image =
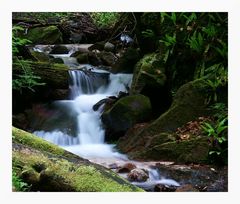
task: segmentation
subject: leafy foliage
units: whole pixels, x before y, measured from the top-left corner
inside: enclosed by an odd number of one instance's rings
[[[26,183],[22,180],[22,179],[18,177],[15,171],[13,171],[12,174],[12,185],[15,187],[16,191],[29,191],[27,190],[31,187]]]
[[[96,25],[100,27],[110,27],[114,26],[114,25],[117,21],[119,19],[120,15],[119,13],[111,12],[95,12],[90,14]]]
[[[222,68],[226,71],[228,67],[228,48],[227,41],[228,37],[227,28],[228,18],[226,13],[200,13],[194,12],[190,13],[182,12],[172,12],[170,13],[162,12],[159,19],[160,26],[152,26],[145,25],[146,27],[142,33],[143,37],[154,37],[158,43],[158,50],[163,57],[163,62],[170,72],[172,84],[176,89],[188,81],[203,77],[206,73],[210,71],[209,67],[217,67],[220,63]],[[186,78],[186,81],[181,80]]]
[[[13,59],[15,64],[21,67],[22,71],[22,74],[17,75],[15,79],[12,80],[12,85],[13,89],[17,90],[21,92],[23,88],[27,88],[31,90],[32,91],[34,91],[33,87],[41,85],[43,85],[46,83],[40,83],[39,80],[42,79],[38,76],[34,75],[31,69],[28,65],[24,60],[21,60],[21,57],[17,55],[19,55],[19,48],[24,46],[29,43],[31,43],[32,42],[28,40],[20,37],[19,38],[18,33],[24,31],[24,28],[23,28],[19,26],[14,26],[12,29],[12,49]]]
[[[23,46],[27,44],[31,43],[31,41],[27,39],[22,38],[18,36],[19,32],[24,32],[25,29],[23,27],[19,26],[13,26],[12,31],[12,51],[13,55],[18,55],[19,53],[19,47]]]
[[[41,77],[34,75],[34,74],[26,61],[22,60],[19,60],[17,57],[16,60],[15,64],[20,66],[23,72],[23,73],[18,75],[17,78],[12,80],[12,88],[21,92],[22,92],[23,89],[26,88],[34,92],[34,91],[33,87],[43,85],[45,85],[45,83],[42,83],[38,81],[42,78]]]
[[[206,135],[210,138],[212,149],[209,153],[210,159],[215,161],[216,160],[222,163],[227,163],[227,157],[228,145],[227,141],[228,141],[227,137],[228,123],[227,125],[228,120],[227,113],[227,109],[224,103],[215,103],[215,104],[210,107],[210,108],[214,113],[214,121],[210,123],[211,122],[204,122],[202,125],[202,129]]]

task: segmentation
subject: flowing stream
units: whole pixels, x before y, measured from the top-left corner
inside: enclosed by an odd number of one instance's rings
[[[127,156],[116,151],[113,145],[105,143],[104,137],[105,133],[100,117],[103,110],[103,105],[96,111],[92,110],[94,105],[101,100],[111,96],[117,96],[121,90],[121,92],[127,92],[127,89],[130,87],[132,79],[132,74],[113,74],[87,64],[83,65],[78,64],[75,58],[70,57],[70,54],[74,51],[70,51],[69,54],[59,55],[51,55],[54,57],[62,58],[64,62],[69,68],[69,80],[70,100],[61,100],[53,103],[61,110],[72,117],[66,117],[67,124],[75,123],[76,128],[75,135],[70,135],[59,128],[50,131],[40,130],[35,130],[34,133],[35,134],[42,138],[58,145],[71,152],[89,160],[107,166],[113,162],[120,163],[128,162],[135,163],[138,168],[146,168],[149,172],[149,179],[145,182],[132,182],[136,185],[145,189],[153,188],[157,184],[162,184],[178,186],[180,185],[174,180],[162,178],[157,170],[151,168],[139,162],[128,160]],[[39,46],[34,50],[43,52],[43,47]],[[101,84],[101,79],[104,78],[106,83]],[[123,178],[127,175],[122,174]]]

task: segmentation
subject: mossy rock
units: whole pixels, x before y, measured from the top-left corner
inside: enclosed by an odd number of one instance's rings
[[[209,141],[208,143],[208,138],[204,136],[200,137],[193,138],[189,140],[185,140],[166,142],[155,146],[151,148],[144,151],[138,152],[133,155],[133,157],[137,156],[138,158],[140,157],[143,159],[164,160],[168,160],[183,163],[206,163],[208,160],[208,155],[210,148]]]
[[[170,89],[167,82],[167,77],[165,73],[165,68],[162,62],[162,56],[157,53],[151,53],[153,54],[148,54],[143,57],[135,66],[132,83],[130,91],[130,94],[142,94],[148,96],[150,99],[155,118],[157,117],[168,109],[171,103],[172,98],[171,96]]]
[[[31,28],[29,29],[27,35],[24,36],[25,38],[29,40],[34,44],[51,44],[62,43],[62,34],[58,28],[58,27],[53,25],[51,26],[41,27],[37,27]]]
[[[31,51],[31,55],[35,58],[33,59],[36,59],[36,61],[43,62],[50,62],[51,61],[49,56],[43,52]]]
[[[63,89],[68,88],[68,72],[69,68],[66,66],[67,65],[48,62],[38,62],[28,61],[24,61],[22,64],[24,63],[24,66],[30,68],[34,75],[39,76],[41,79],[39,81],[44,83],[52,89],[56,88],[57,89]],[[21,66],[17,63],[13,62],[13,75],[17,75],[23,73],[23,70]]]
[[[31,186],[30,191],[65,192],[138,192],[136,191],[143,192],[143,190],[131,184],[126,180],[120,177],[114,172],[99,165],[90,162],[64,150],[63,149],[40,138],[34,135],[13,127],[13,148],[12,159],[13,169],[22,180]]]
[[[193,120],[201,116],[209,115],[209,112],[207,108],[207,104],[205,102],[209,92],[208,91],[209,88],[203,79],[199,79],[188,83],[179,88],[171,106],[167,111],[141,131],[136,134],[130,134],[124,137],[126,139],[118,141],[118,148],[124,152],[133,153],[134,155],[134,152],[147,151],[145,148],[145,144],[151,139],[157,135],[161,134],[166,133],[166,135],[174,133],[177,129],[177,128],[182,126],[188,122]],[[165,141],[159,138],[158,145],[162,145]],[[153,147],[150,144],[149,147]],[[166,157],[165,159],[171,159]],[[174,151],[174,149],[171,150]]]
[[[152,54],[148,54],[143,57],[136,65],[134,72],[133,80],[131,88],[131,93],[135,94],[137,93],[141,93],[145,86],[158,87],[163,87],[166,82],[165,68],[161,65],[160,57],[159,54],[153,53]]]
[[[135,124],[138,123],[146,121],[151,117],[151,107],[150,100],[145,96],[138,94],[137,95],[133,95],[124,97],[120,99],[109,109],[102,114],[101,118],[108,132],[109,131],[110,132],[112,137],[116,136],[115,137],[114,140],[119,135],[123,135],[126,130],[127,130]]]
[[[89,63],[88,54],[89,53],[82,53],[80,54],[79,54],[76,56],[77,62],[81,64],[85,64]]]

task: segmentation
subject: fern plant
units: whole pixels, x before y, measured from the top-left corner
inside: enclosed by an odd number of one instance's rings
[[[20,94],[24,88],[26,88],[34,92],[35,92],[34,88],[33,87],[37,86],[41,86],[46,84],[38,81],[41,80],[41,77],[34,75],[34,74],[29,65],[26,61],[22,60],[19,60],[17,57],[15,63],[16,65],[21,67],[23,73],[18,75],[17,74],[17,78],[12,80],[12,88],[16,90],[20,91]]]
[[[16,172],[13,171],[12,174],[12,185],[15,187],[16,191],[29,191],[27,190],[31,187],[26,183],[22,180],[22,179],[17,176]]]
[[[23,27],[19,26],[13,26],[12,31],[12,51],[13,55],[18,55],[19,53],[19,47],[21,46],[25,46],[27,44],[31,43],[31,41],[27,39],[19,37],[18,35],[20,32],[24,32],[25,29]]]

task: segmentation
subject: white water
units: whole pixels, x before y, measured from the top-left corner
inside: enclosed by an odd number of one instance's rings
[[[114,145],[105,144],[104,141],[105,132],[102,126],[100,117],[103,107],[99,107],[98,111],[94,111],[92,107],[101,100],[110,96],[117,96],[120,91],[126,92],[131,83],[132,78],[132,74],[109,74],[109,82],[106,86],[101,86],[95,91],[93,85],[95,80],[81,70],[69,70],[70,83],[69,87],[71,100],[66,100],[58,101],[57,104],[60,105],[62,109],[67,109],[76,114],[76,116],[78,131],[77,137],[73,137],[69,135],[65,134],[58,130],[55,130],[51,132],[39,131],[34,132],[36,135],[56,144],[61,146],[67,150],[85,158],[103,157],[106,158],[116,158],[127,159],[126,156],[119,153],[114,150]],[[65,64],[71,67],[73,61],[69,56],[71,54],[66,54],[62,55],[54,55],[54,57],[60,57],[64,60]],[[106,73],[106,71],[97,70],[97,69],[86,64],[85,69],[91,69],[91,71],[101,73]]]

